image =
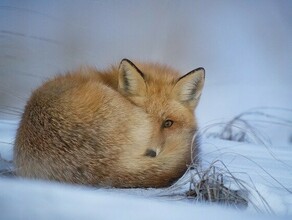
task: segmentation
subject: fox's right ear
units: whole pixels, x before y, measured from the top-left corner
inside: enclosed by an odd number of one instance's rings
[[[204,84],[205,78],[205,72],[204,68],[198,68],[194,70],[183,76],[179,78],[174,87],[172,93],[172,95],[175,99],[183,104],[189,108],[193,110],[197,105],[199,101]]]
[[[129,60],[127,59],[123,59],[120,64],[119,69],[118,88],[121,93],[128,96],[144,96],[146,91],[146,86],[144,78],[144,74]]]

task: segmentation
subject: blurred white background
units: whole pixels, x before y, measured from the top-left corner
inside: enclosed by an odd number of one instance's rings
[[[65,0],[36,1],[22,0],[0,0],[0,118],[8,119],[14,115],[3,113],[18,108],[22,108],[31,91],[49,77],[62,72],[73,69],[81,65],[91,65],[101,68],[117,63],[124,57],[139,60],[161,62],[177,68],[183,74],[202,65],[206,70],[206,85],[198,112],[203,123],[216,118],[224,117],[232,113],[238,113],[238,107],[244,103],[244,108],[262,106],[276,106],[288,108],[292,108],[292,88],[292,11],[292,1],[286,0],[245,0],[236,0],[210,1],[206,0],[178,1],[149,0],[145,1],[126,0],[122,1],[115,0],[103,1],[85,0],[81,1]],[[237,94],[229,97],[230,92]],[[271,99],[271,93],[275,98]]]

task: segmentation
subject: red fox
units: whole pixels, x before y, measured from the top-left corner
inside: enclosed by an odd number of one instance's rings
[[[89,185],[104,187],[166,187],[182,176],[191,162],[193,153],[195,160],[198,153],[198,145],[195,141],[191,147],[193,137],[197,130],[197,124],[194,112],[200,98],[205,78],[205,72],[203,68],[196,69],[183,76],[173,69],[165,65],[149,63],[133,63],[129,60],[123,59],[120,64],[103,71],[90,68],[84,68],[58,76],[44,84],[33,92],[25,108],[16,136],[14,151],[14,159],[17,175],[23,177]]]

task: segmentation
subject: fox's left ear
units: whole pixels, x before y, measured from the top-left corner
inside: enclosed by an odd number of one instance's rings
[[[204,68],[198,68],[194,70],[183,76],[179,78],[173,89],[172,94],[173,98],[185,105],[189,108],[194,109],[197,105],[199,101],[204,84],[205,78],[205,72]]]
[[[129,60],[127,59],[123,59],[120,64],[119,69],[118,88],[121,93],[127,96],[141,96],[145,95],[146,90],[146,86],[144,78],[144,74]]]

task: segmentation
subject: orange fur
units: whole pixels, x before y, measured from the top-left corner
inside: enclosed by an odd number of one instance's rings
[[[193,136],[197,129],[197,125],[194,113],[194,109],[198,102],[204,82],[204,72],[202,68],[191,72],[183,77],[180,77],[179,73],[171,68],[158,64],[133,63],[128,60],[123,60],[119,66],[114,66],[105,72],[89,68],[82,68],[77,71],[58,76],[44,84],[33,93],[25,108],[17,133],[14,152],[14,158],[17,174],[24,177],[35,178],[82,184],[118,187],[162,187],[167,186],[183,175],[191,161],[191,145]],[[198,147],[194,145],[194,153],[196,156]]]

